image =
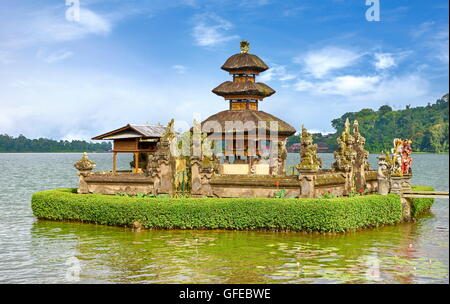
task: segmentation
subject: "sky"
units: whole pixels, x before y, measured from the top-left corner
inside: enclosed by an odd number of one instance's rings
[[[368,108],[377,109],[386,103],[395,109],[404,109],[406,105],[421,106],[434,102],[448,91],[449,66],[448,1],[439,0],[429,1],[379,0],[379,21],[367,21],[367,10],[375,8],[373,3],[366,4],[366,0],[285,0],[281,1],[269,0],[55,0],[1,0],[0,5],[0,134],[23,135],[30,138],[87,139],[131,123],[165,124],[174,117],[179,128],[186,128],[194,118],[202,120],[217,112],[228,109],[228,102],[210,92],[214,87],[232,78],[219,67],[232,55],[239,52],[239,41],[250,41],[250,52],[264,60],[270,68],[257,78],[278,92],[259,103],[259,109],[281,118],[299,130],[302,124],[312,132],[334,132],[330,121],[346,113]]]

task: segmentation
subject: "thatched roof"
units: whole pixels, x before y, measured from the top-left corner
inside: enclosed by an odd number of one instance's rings
[[[252,54],[244,53],[239,53],[232,56],[225,62],[221,68],[226,71],[230,72],[249,71],[254,71],[257,73],[263,72],[269,68],[258,56]]]
[[[259,82],[255,83],[250,81],[238,82],[226,81],[221,84],[217,87],[212,90],[212,92],[220,96],[225,97],[229,95],[254,95],[258,96],[267,97],[275,93],[275,91],[271,88],[265,84]]]
[[[125,126],[120,128],[106,133],[92,138],[94,140],[111,140],[116,139],[137,138],[158,138],[162,137],[166,129],[164,126],[156,125],[146,125],[148,124],[142,125],[128,124]]]
[[[221,126],[223,134],[224,133],[236,132],[230,128],[229,122],[242,122],[245,124],[247,122],[254,122],[255,129],[245,130],[245,132],[258,132],[258,122],[262,121],[266,122],[265,130],[268,135],[270,131],[270,122],[274,121],[278,123],[278,134],[282,136],[289,136],[295,133],[296,131],[292,126],[280,119],[270,114],[263,111],[249,110],[226,110],[215,114],[211,116],[205,120],[201,123],[203,131],[211,133],[212,131],[204,129],[205,123],[210,122],[218,122]],[[226,125],[225,122],[228,122]]]

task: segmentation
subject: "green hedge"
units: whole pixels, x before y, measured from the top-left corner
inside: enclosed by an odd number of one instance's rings
[[[285,198],[281,199],[267,198],[178,198],[174,199],[166,198],[145,198],[90,194],[76,194],[74,189],[58,189],[35,193],[32,197],[32,209],[35,217],[56,220],[71,220],[110,225],[129,226],[136,220],[146,228],[163,229],[234,229],[238,230],[257,229],[332,232],[340,232],[401,222],[402,210],[399,197],[395,195],[382,196],[378,195],[370,195],[347,198],[323,199],[305,199]]]
[[[430,209],[434,202],[434,198],[412,198],[411,201],[411,216],[416,217],[428,210]],[[419,191],[434,191],[434,188],[429,186],[412,186],[412,190]]]

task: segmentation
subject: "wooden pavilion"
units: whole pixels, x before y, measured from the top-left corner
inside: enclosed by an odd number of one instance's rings
[[[156,145],[164,133],[166,128],[164,126],[156,125],[144,125],[128,124],[125,126],[120,128],[106,133],[92,138],[94,140],[113,140],[113,173],[116,173],[117,163],[117,153],[134,153],[134,165],[133,172],[140,172],[140,164],[139,162],[141,154],[153,153],[156,149]]]

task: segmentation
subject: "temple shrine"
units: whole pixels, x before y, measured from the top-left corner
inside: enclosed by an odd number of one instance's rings
[[[270,68],[259,57],[249,52],[250,46],[246,40],[240,43],[240,52],[229,57],[221,68],[232,76],[232,81],[225,81],[211,91],[228,102],[229,108],[213,115],[201,122],[193,121],[193,126],[187,133],[179,134],[174,131],[174,120],[169,121],[168,126],[131,124],[92,138],[94,140],[113,140],[112,171],[94,171],[95,164],[84,154],[81,160],[74,164],[80,178],[78,193],[123,194],[143,194],[198,197],[269,197],[317,198],[326,193],[338,196],[349,196],[359,192],[388,194],[409,189],[411,176],[410,141],[397,139],[392,154],[381,155],[378,171],[372,170],[367,162],[369,152],[364,148],[365,139],[360,132],[358,122],[354,121],[352,126],[347,119],[342,135],[338,139],[338,148],[334,153],[335,160],[330,169],[324,168],[311,135],[303,125],[299,143],[300,161],[288,175],[286,168],[286,139],[297,132],[295,128],[281,119],[259,109],[262,102],[276,92],[266,84],[258,81],[256,77]],[[118,153],[133,153],[130,170],[117,170],[117,157]]]
[[[229,102],[229,110],[222,111],[211,116],[201,123],[202,131],[208,134],[210,139],[214,140],[223,148],[221,152],[225,157],[222,173],[237,174],[249,174],[253,168],[256,173],[267,174],[281,174],[284,170],[284,158],[280,155],[275,155],[279,152],[285,154],[285,139],[297,132],[294,128],[284,121],[266,112],[259,110],[259,103],[265,98],[272,95],[276,92],[266,84],[256,81],[257,76],[269,68],[258,56],[249,53],[249,45],[248,41],[241,41],[241,52],[228,58],[221,68],[233,76],[233,80],[224,82],[211,91]],[[211,133],[211,128],[218,127],[219,132]],[[278,157],[282,158],[278,166]]]

